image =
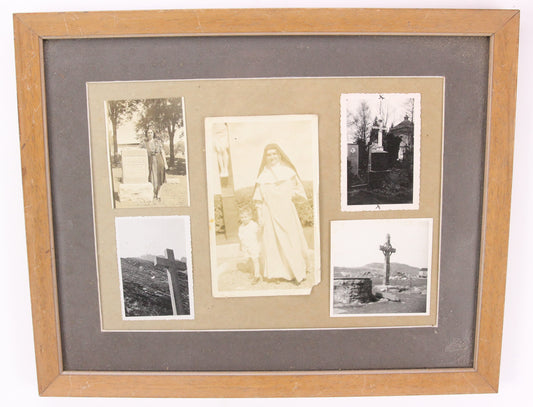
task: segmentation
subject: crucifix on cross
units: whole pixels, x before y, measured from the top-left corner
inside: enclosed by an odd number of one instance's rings
[[[181,294],[179,287],[179,283],[181,278],[179,275],[179,271],[186,271],[186,264],[183,262],[175,260],[173,249],[166,249],[167,257],[156,257],[156,266],[157,266],[167,269],[167,274],[173,312],[173,315],[185,315],[189,312],[185,308],[184,299]]]

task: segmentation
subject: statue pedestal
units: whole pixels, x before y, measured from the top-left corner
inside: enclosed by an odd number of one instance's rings
[[[384,151],[375,150],[370,153],[370,172],[381,172],[389,170],[388,159],[388,152]]]
[[[225,234],[227,239],[232,239],[238,237],[239,219],[239,211],[237,206],[236,199],[234,195],[222,195],[221,199],[222,201],[222,207],[224,220],[225,230]]]
[[[381,183],[388,173],[389,169],[388,163],[389,159],[388,156],[389,156],[388,152],[384,151],[379,151],[379,149],[370,152],[369,166],[369,170],[368,179],[370,187],[379,187]]]
[[[221,199],[225,230],[225,236],[227,240],[230,240],[238,238],[239,218],[239,212],[236,200],[234,189],[233,181],[232,177],[224,177],[220,178],[221,184]]]
[[[127,148],[122,151],[122,181],[119,185],[118,190],[118,197],[120,202],[144,203],[148,203],[152,202],[154,193],[153,186],[148,180],[149,174],[148,158],[146,150],[138,148]]]

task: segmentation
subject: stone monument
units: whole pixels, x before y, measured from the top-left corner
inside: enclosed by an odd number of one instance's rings
[[[390,276],[390,258],[391,254],[395,253],[396,249],[392,247],[392,246],[390,242],[390,234],[387,234],[386,238],[387,238],[386,244],[380,245],[379,249],[383,252],[385,258],[384,267],[384,280],[383,284],[386,286],[390,285],[389,284]]]
[[[154,193],[152,184],[148,181],[149,175],[148,159],[146,150],[139,148],[129,148],[122,150],[122,181],[119,185],[118,190],[118,198],[120,202],[148,203],[152,202]]]
[[[348,143],[347,147],[348,149],[348,153],[347,157],[349,165],[348,180],[354,179],[358,176],[359,170],[359,147],[357,143]]]
[[[342,277],[334,279],[334,299],[335,303],[344,304],[363,303],[367,303],[371,301],[373,297],[372,292],[372,282],[371,278],[357,277]]]
[[[374,126],[372,128],[378,131],[377,143],[372,145],[369,150],[369,183],[375,185],[382,179],[389,168],[389,161],[388,152],[384,150],[383,143],[383,132],[385,128],[383,121],[382,108],[382,100],[385,98],[381,95],[379,96],[380,102],[380,111]]]

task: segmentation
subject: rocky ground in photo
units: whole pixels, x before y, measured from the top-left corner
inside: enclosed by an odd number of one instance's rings
[[[399,289],[393,289],[386,292],[376,292],[377,295],[382,297],[370,302],[364,303],[357,302],[350,304],[335,304],[333,308],[333,314],[385,314],[389,313],[393,314],[408,313],[422,313],[426,312],[426,308],[427,294],[426,290],[416,287],[403,287]]]
[[[404,264],[391,263],[390,285],[386,288],[383,284],[383,263],[372,263],[359,267],[334,267],[334,279],[353,278],[362,278],[371,279],[372,283],[371,301],[348,300],[341,290],[340,294],[341,298],[337,298],[340,293],[335,291],[333,309],[333,314],[358,314],[411,313],[426,313],[427,299],[427,278],[418,276],[421,269]]]
[[[121,258],[121,267],[123,292],[125,313],[126,317],[141,316],[166,316],[173,315],[167,272],[159,267],[155,267],[153,261],[136,258]],[[189,313],[189,300],[187,274],[180,272],[180,292],[184,302],[186,313]]]
[[[380,182],[375,185],[371,185],[367,183],[362,184],[360,179],[354,180],[354,183],[348,186],[347,201],[348,205],[373,205],[396,204],[405,204],[412,203],[413,199],[413,191],[412,182],[409,178],[407,170],[401,169],[392,169]]]

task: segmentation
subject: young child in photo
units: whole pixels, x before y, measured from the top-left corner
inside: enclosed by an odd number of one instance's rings
[[[241,224],[239,228],[238,235],[239,237],[241,250],[248,259],[252,261],[254,274],[254,278],[253,283],[255,284],[262,280],[259,261],[260,252],[259,233],[259,225],[253,220],[252,211],[249,207],[245,207],[240,210],[240,220]]]

